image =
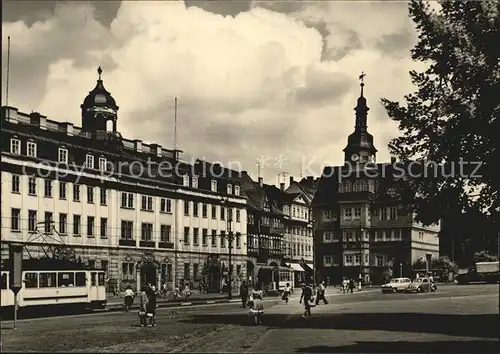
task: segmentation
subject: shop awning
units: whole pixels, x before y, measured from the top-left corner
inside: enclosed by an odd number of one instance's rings
[[[309,272],[313,272],[313,270],[312,265],[310,265],[304,262],[303,262],[301,263],[300,264],[301,268],[303,268],[303,271]]]
[[[304,269],[299,265],[301,264],[296,263],[292,263],[289,265],[292,270],[298,272],[304,272]]]

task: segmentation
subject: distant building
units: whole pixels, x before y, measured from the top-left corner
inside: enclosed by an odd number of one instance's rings
[[[393,171],[390,164],[375,163],[377,150],[373,143],[373,136],[367,132],[367,116],[369,109],[363,95],[363,82],[355,110],[356,114],[355,130],[348,138],[348,142],[345,150],[345,165],[328,167],[323,172],[312,204],[315,223],[315,262],[318,277],[330,279],[330,282],[339,283],[343,277],[347,277],[357,279],[361,277],[365,282],[381,283],[383,273],[394,276],[412,276],[412,264],[419,259],[425,260],[428,255],[439,257],[439,224],[426,227],[415,222],[414,216],[406,211],[392,191],[391,186]]]
[[[1,160],[2,203],[1,208],[1,245],[2,259],[8,258],[8,244],[13,241],[25,243],[25,256],[41,257],[48,248],[65,247],[72,250],[88,265],[102,268],[107,271],[109,286],[115,289],[131,285],[135,288],[145,283],[166,284],[170,287],[188,282],[197,288],[203,277],[208,278],[210,290],[217,291],[228,271],[228,232],[235,235],[233,249],[233,274],[246,278],[246,248],[247,206],[237,178],[221,177],[209,169],[202,171],[199,161],[195,166],[181,160],[178,151],[169,150],[155,143],[146,144],[139,140],[127,140],[118,131],[118,106],[113,97],[104,87],[100,69],[96,87],[85,98],[81,106],[82,128],[67,122],[56,122],[36,112],[24,113],[13,107],[2,107]],[[228,223],[227,214],[232,215],[232,222]]]

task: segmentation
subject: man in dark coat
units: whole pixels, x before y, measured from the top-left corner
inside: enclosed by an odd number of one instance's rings
[[[246,308],[247,304],[249,291],[248,290],[248,286],[246,282],[247,281],[243,281],[240,287],[240,296],[242,303],[242,307],[245,308]]]

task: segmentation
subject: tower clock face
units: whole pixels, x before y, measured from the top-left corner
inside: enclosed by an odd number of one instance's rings
[[[359,155],[357,154],[352,154],[351,156],[351,160],[354,161],[358,161],[359,159]]]

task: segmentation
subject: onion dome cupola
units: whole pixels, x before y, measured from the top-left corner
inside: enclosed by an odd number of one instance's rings
[[[101,67],[97,68],[98,78],[95,88],[91,91],[89,93],[81,106],[82,114],[82,129],[87,132],[92,133],[96,133],[100,131],[106,131],[116,133],[117,112],[119,108],[111,94],[104,88],[103,81],[101,77],[102,73]]]
[[[374,146],[373,141],[373,136],[367,132],[367,115],[369,110],[366,99],[364,96],[364,77],[367,75],[363,73],[359,76],[361,91],[360,96],[357,101],[357,105],[354,109],[356,113],[355,128],[354,132],[348,136],[348,142],[346,148],[343,150],[345,154],[345,161],[352,163],[360,163],[375,162],[375,157],[377,150]]]

